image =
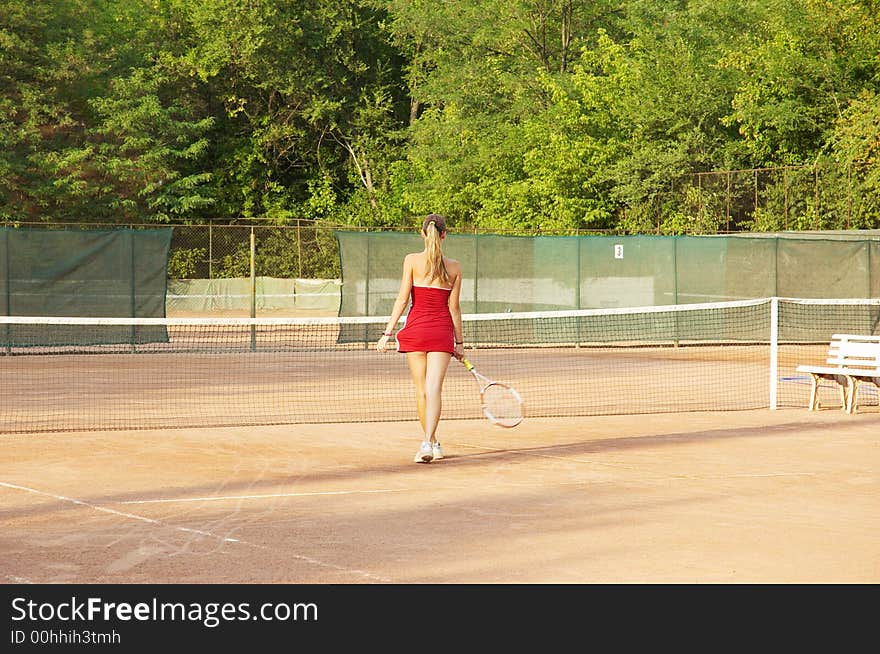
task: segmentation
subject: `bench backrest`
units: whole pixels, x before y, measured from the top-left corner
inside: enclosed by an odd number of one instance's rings
[[[828,364],[841,367],[870,370],[880,372],[880,336],[872,336],[845,334],[834,334],[830,343],[827,361]]]

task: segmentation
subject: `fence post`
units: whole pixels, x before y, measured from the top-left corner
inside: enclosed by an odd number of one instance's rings
[[[136,317],[136,310],[137,306],[136,299],[136,280],[135,259],[136,255],[135,236],[135,231],[133,227],[129,227],[128,232],[130,243],[129,253],[130,279],[130,313],[132,318]],[[131,345],[130,350],[132,353],[136,352],[137,332],[137,327],[133,324],[130,331],[131,341]]]
[[[303,278],[302,253],[302,248],[301,225],[301,219],[297,218],[296,231],[297,240],[298,262],[298,274],[299,278]]]
[[[787,168],[783,168],[783,183],[784,205],[784,227],[787,231],[788,227],[789,215],[788,190],[788,181]]]
[[[726,178],[727,178],[726,203],[726,229],[729,233],[730,229],[730,223],[731,195],[731,175],[730,171],[727,171]]]
[[[758,169],[754,169],[754,215],[756,218],[759,206],[759,195],[758,186],[759,182],[758,177]]]
[[[677,234],[672,236],[673,242],[673,262],[672,266],[673,276],[673,304],[678,306],[678,245],[681,235]],[[677,348],[680,346],[681,335],[680,318],[681,312],[675,310],[675,334],[674,347]]]
[[[370,316],[370,278],[371,274],[370,257],[371,253],[370,251],[371,235],[369,231],[365,232],[366,252],[365,274],[364,297],[364,316]]]
[[[473,232],[474,254],[474,271],[473,275],[474,283],[473,294],[474,306],[473,310],[475,314],[479,313],[479,276],[480,272],[479,265],[479,248],[480,244],[477,226],[474,224]],[[465,340],[471,340],[471,347],[475,349],[478,347],[481,331],[479,328],[481,321],[473,321],[473,335],[471,339],[465,336]]]
[[[256,287],[255,264],[255,238],[254,227],[251,225],[250,236],[250,318],[256,319]],[[251,351],[256,351],[256,325],[252,323],[250,327],[251,337]]]
[[[474,226],[474,288],[473,292],[474,304],[474,313],[479,313],[479,237],[476,226]]]
[[[700,222],[702,217],[703,205],[702,178],[702,174],[698,172],[697,176],[698,182],[698,201],[697,224],[697,234],[702,228]]]
[[[850,227],[852,216],[853,192],[852,177],[852,169],[851,165],[847,165],[847,185],[848,189],[847,196],[847,219],[845,227],[846,229],[850,229]]]
[[[581,267],[581,244],[582,240],[577,229],[576,231],[575,241],[576,243],[576,255],[577,259],[576,272],[577,276],[576,281],[576,291],[575,306],[577,310],[581,310],[581,278],[582,274]]]
[[[579,230],[576,230],[576,246],[577,268],[576,293],[576,309],[579,310],[582,308],[581,299],[582,275],[582,246],[583,240],[579,234]],[[581,318],[579,317],[576,323],[578,327],[577,331],[576,348],[580,348],[582,344]]]
[[[10,228],[3,227],[4,239],[5,285],[6,309],[4,313],[7,317],[12,315],[11,308],[11,280],[10,276],[11,272],[10,251],[9,245],[10,233]],[[12,349],[12,331],[11,326],[7,323],[4,327],[6,348],[5,352],[7,355],[11,354]]]

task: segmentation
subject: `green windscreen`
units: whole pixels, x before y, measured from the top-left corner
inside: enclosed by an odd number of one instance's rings
[[[444,243],[444,253],[462,263],[461,307],[464,313],[495,313],[639,307],[722,302],[771,297],[816,298],[871,298],[880,295],[880,232],[801,235],[797,233],[708,236],[519,236],[449,234]],[[398,290],[404,255],[423,249],[423,242],[417,233],[338,231],[342,276],[341,316],[381,316],[390,314]]]
[[[168,255],[172,232],[170,228],[137,230],[129,229],[97,230],[63,229],[38,229],[3,227],[0,236],[0,313],[7,316],[120,317],[165,318]],[[122,329],[115,333],[104,333],[109,342],[149,342],[166,339],[165,328],[157,327],[136,331]],[[79,342],[80,330],[73,328],[59,335],[58,339],[41,345]],[[15,325],[7,325],[0,337],[7,344],[18,342]]]

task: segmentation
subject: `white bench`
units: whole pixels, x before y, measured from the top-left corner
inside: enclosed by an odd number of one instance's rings
[[[809,410],[817,410],[819,405],[818,390],[820,380],[832,380],[840,386],[842,407],[847,413],[853,413],[856,409],[859,383],[866,382],[871,383],[880,388],[880,336],[872,336],[845,334],[834,334],[831,340],[825,366],[799,365],[796,371],[810,373],[812,380]]]

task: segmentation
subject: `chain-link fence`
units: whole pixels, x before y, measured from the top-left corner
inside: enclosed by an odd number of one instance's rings
[[[280,278],[325,279],[339,277],[339,262],[337,246],[332,228],[299,221],[291,226],[209,224],[205,225],[174,225],[168,274],[172,279],[209,279],[249,277],[253,266],[255,275]],[[250,247],[253,234],[253,253]]]
[[[659,210],[654,214],[656,231],[698,234],[710,234],[715,232],[859,229],[880,227],[880,196],[872,178],[862,170],[825,163],[817,163],[809,166],[794,166],[694,173],[678,183],[671,183],[669,192],[659,202]]]
[[[168,312],[177,315],[270,315],[335,315],[338,311],[340,296],[340,267],[337,242],[332,227],[296,220],[293,225],[237,224],[180,225],[174,227],[168,270],[169,281]]]

